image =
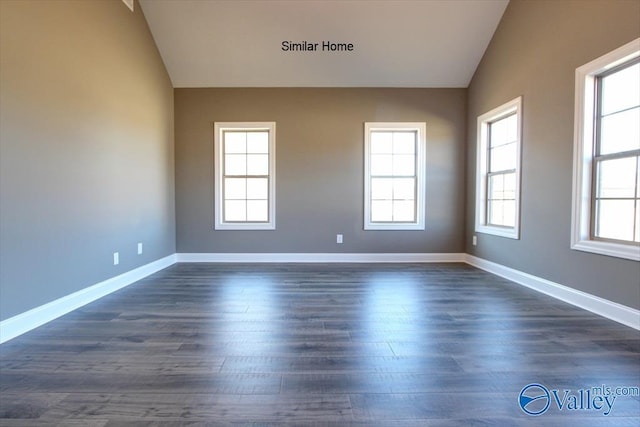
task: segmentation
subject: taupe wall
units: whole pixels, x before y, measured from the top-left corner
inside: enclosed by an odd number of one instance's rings
[[[178,89],[174,92],[139,7],[132,14],[120,0],[88,1],[1,1],[0,8],[0,321],[174,252],[466,252],[636,308],[640,306],[639,263],[569,250],[573,124],[573,83],[575,68],[639,36],[640,3],[635,0],[522,1],[512,0],[468,91],[464,89]],[[277,231],[213,231],[213,121],[277,121]],[[426,231],[363,231],[363,123],[367,121],[425,121],[427,125]],[[520,95],[524,95],[522,238],[518,241],[479,234],[479,246],[472,246],[474,209],[476,116]],[[112,266],[112,252],[120,252],[121,265]],[[136,256],[136,242],[144,242],[145,254]],[[345,244],[335,244],[335,233],[345,234]],[[176,124],[175,170],[173,138],[174,107]],[[176,189],[174,214],[174,169]]]
[[[173,89],[139,6],[133,14],[120,0],[80,1],[23,1],[1,0],[0,8],[0,254],[0,319],[5,319],[175,252],[173,137]],[[120,251],[120,265],[113,266],[111,254]],[[144,254],[136,255],[136,242],[144,242]]]
[[[277,89],[175,89],[177,251],[181,253],[204,252],[458,252],[463,251],[464,197],[465,89],[307,89],[281,88]],[[365,121],[426,121],[427,148],[426,231],[363,231],[363,127]],[[213,125],[214,121],[276,121],[276,131],[276,211],[277,231],[214,231],[214,196]],[[335,244],[337,233],[344,234],[344,245]]]
[[[466,251],[477,256],[635,308],[640,308],[640,264],[636,262],[570,250],[574,93],[574,74],[576,68],[640,36],[640,2],[633,0],[522,1],[511,0],[499,26],[469,87],[468,100],[467,190]],[[478,234],[478,247],[472,246],[475,209],[476,120],[478,116],[520,95],[523,95],[523,142],[521,240],[514,240]]]

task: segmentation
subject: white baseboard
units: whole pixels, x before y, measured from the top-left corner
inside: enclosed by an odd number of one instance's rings
[[[471,265],[550,296],[635,329],[640,331],[640,311],[563,285],[489,261],[467,254],[466,262]]]
[[[177,262],[202,262],[235,263],[353,263],[438,263],[465,262],[466,254],[462,253],[177,253]]]
[[[176,258],[174,254],[142,266],[130,271],[70,294],[0,322],[0,344],[12,339],[74,310],[131,284],[156,272],[174,264]]]

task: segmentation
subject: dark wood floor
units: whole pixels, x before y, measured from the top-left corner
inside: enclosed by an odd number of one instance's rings
[[[640,407],[639,397],[618,396],[608,417],[602,411],[557,409],[554,405],[537,418],[524,414],[517,402],[522,387],[535,382],[552,389],[575,391],[600,386],[640,386],[640,337],[639,332],[462,264],[288,264],[284,265],[178,264],[0,346],[0,426],[62,425],[66,426],[283,425],[444,426],[516,425],[575,426],[638,426]]]

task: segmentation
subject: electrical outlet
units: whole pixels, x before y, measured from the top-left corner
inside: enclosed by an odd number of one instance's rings
[[[337,234],[336,239],[336,243],[338,244],[342,244],[343,242],[343,235],[341,234]]]
[[[143,242],[142,244],[141,242],[137,244],[137,254],[139,255],[143,253]]]
[[[119,252],[114,252],[113,255],[113,265],[118,265],[119,263]]]
[[[473,246],[477,246],[477,237],[478,236],[474,235],[473,234],[472,241]]]

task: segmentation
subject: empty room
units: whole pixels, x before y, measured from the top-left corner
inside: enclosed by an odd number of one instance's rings
[[[640,0],[0,0],[0,425],[5,426],[472,426],[637,426],[640,421]]]

